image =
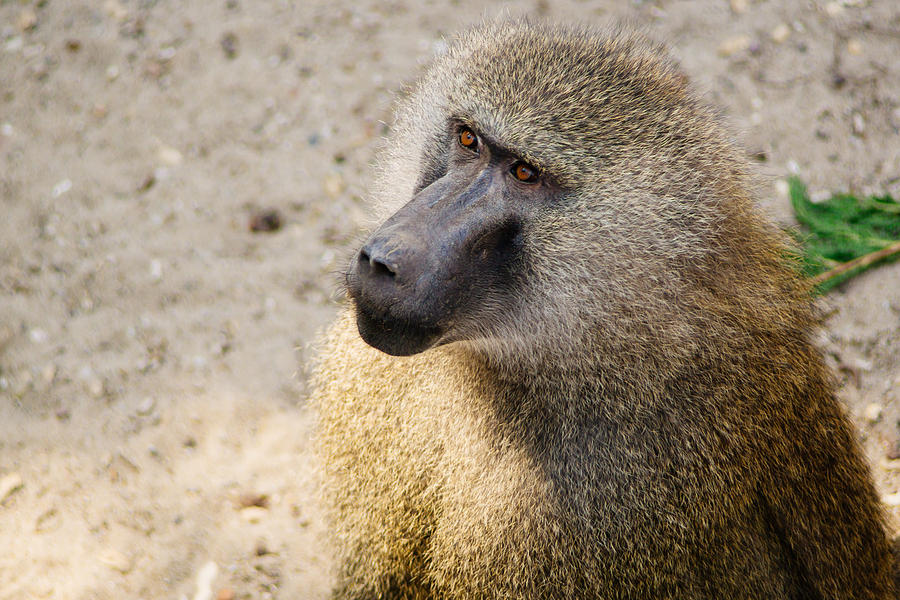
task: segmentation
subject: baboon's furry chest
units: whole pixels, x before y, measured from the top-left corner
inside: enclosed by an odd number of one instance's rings
[[[573,429],[567,438],[562,424],[546,423],[561,433],[542,440],[546,446],[535,448],[524,430],[520,438],[502,434],[490,419],[452,410],[443,426],[441,473],[429,501],[435,502],[435,524],[428,541],[429,562],[439,578],[455,590],[451,597],[474,598],[488,586],[514,597],[604,597],[609,589],[631,590],[622,597],[705,596],[728,598],[790,597],[791,583],[778,574],[777,562],[785,559],[760,513],[749,484],[743,497],[737,490],[753,476],[737,463],[724,464],[721,449],[702,447],[711,440],[685,439],[685,431],[667,419],[648,418],[626,424],[597,421],[592,428]],[[700,434],[700,424],[695,423],[691,435]]]
[[[668,415],[645,415],[626,423],[598,420],[590,426],[548,422],[542,431],[508,428],[486,408],[483,385],[458,368],[447,368],[440,351],[398,361],[363,346],[346,320],[333,331],[338,343],[352,345],[359,361],[329,366],[337,370],[320,373],[320,390],[315,400],[323,420],[320,448],[327,457],[326,492],[347,551],[363,551],[370,569],[411,573],[421,586],[451,598],[506,597],[601,597],[603,589],[631,589],[650,596],[712,594],[732,598],[751,598],[773,593],[788,595],[790,582],[778,579],[776,563],[785,559],[761,518],[749,485],[745,494],[735,492],[751,478],[737,463],[726,463],[712,431],[705,435],[699,422],[688,432]],[[728,570],[728,577],[709,577]]]

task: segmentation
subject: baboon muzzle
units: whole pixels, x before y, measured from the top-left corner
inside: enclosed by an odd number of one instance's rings
[[[478,178],[467,186],[454,186],[448,174],[424,189],[372,234],[351,263],[347,276],[348,292],[355,304],[359,332],[367,343],[391,355],[400,356],[416,354],[436,345],[456,340],[461,318],[479,304],[500,281],[519,227],[517,218],[504,210],[502,194],[492,192],[489,176]]]

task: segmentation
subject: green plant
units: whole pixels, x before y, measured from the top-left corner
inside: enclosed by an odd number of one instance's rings
[[[799,244],[801,252],[799,258],[801,273],[811,278],[817,292],[822,294],[880,262],[896,259],[900,252],[900,204],[889,195],[860,198],[850,194],[835,194],[823,202],[815,203],[810,200],[805,184],[793,176],[789,181],[789,195],[799,227],[789,231]]]

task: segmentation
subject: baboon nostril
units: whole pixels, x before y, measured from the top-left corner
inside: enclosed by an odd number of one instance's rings
[[[362,249],[359,254],[359,259],[360,263],[367,263],[370,269],[371,275],[378,277],[387,277],[394,278],[395,276],[395,270],[385,262],[377,257],[369,253],[366,249]]]
[[[375,259],[370,258],[369,262],[373,268],[373,271],[375,275],[395,277],[395,273],[389,266],[382,262]]]

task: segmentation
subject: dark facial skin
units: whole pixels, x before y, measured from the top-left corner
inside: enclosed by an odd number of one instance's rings
[[[527,223],[553,198],[553,185],[537,170],[462,123],[451,123],[446,173],[423,189],[370,236],[351,264],[346,277],[349,294],[356,306],[358,332],[367,343],[393,356],[414,355],[434,346],[467,338],[466,322],[489,302],[493,307],[511,299],[521,267],[523,231]]]

